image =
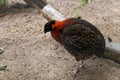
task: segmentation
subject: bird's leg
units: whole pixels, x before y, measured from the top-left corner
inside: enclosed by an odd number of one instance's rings
[[[83,63],[84,57],[84,55],[82,55],[81,58],[81,66],[79,67],[84,68],[84,63],[83,65],[84,61]]]
[[[69,71],[66,73],[72,73],[75,77],[76,75],[79,71],[80,61],[78,61],[75,63],[75,67],[71,70],[73,71]]]
[[[75,65],[76,67],[74,69],[74,77],[76,80],[77,73],[79,73],[80,63],[80,61],[77,61]]]
[[[68,73],[72,73],[72,74],[76,75],[76,72],[77,74],[80,66],[80,61],[78,61],[75,63],[75,67],[71,70],[73,71],[69,71]]]
[[[76,66],[76,71],[75,76],[79,71],[80,65],[80,61],[77,61]]]
[[[77,61],[76,64],[76,69],[77,71],[80,67],[80,61]]]
[[[84,68],[83,61],[83,57],[81,60],[81,65],[79,60],[78,62],[77,60],[76,67],[76,73],[74,74],[77,74],[78,73],[80,68]]]
[[[78,62],[77,60],[76,67],[76,72],[74,76],[75,80],[78,80],[77,77],[76,77],[79,72],[80,67],[81,68],[85,68],[84,67],[83,63],[84,57],[82,54],[81,61],[81,66],[80,63],[80,59]]]
[[[72,71],[69,71],[75,74],[78,72],[80,65],[80,61],[77,61],[75,64],[75,66]]]
[[[79,68],[84,68],[83,64],[84,56],[85,55],[81,55],[81,64],[80,61],[80,57],[76,57],[76,62],[77,60],[76,65],[76,73],[75,74],[79,72]]]
[[[81,66],[79,67],[84,68],[83,61],[83,57],[81,60]]]

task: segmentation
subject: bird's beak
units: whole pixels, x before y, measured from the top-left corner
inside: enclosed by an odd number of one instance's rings
[[[44,34],[45,34],[50,31],[48,29],[44,29]]]

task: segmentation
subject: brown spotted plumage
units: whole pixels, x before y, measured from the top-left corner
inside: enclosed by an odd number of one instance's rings
[[[68,18],[68,19],[61,21],[57,21],[53,20],[47,23],[46,24],[44,30],[45,33],[49,31],[51,31],[51,34],[53,38],[65,47],[68,52],[69,50],[69,53],[75,57],[76,61],[78,61],[82,60],[83,63],[83,60],[88,58],[92,56],[93,55],[95,55],[101,57],[104,53],[105,45],[105,41],[103,36],[99,30],[93,25],[87,21],[82,19],[74,18]]]

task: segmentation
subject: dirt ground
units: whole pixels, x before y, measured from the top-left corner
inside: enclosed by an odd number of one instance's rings
[[[45,35],[43,31],[44,25],[47,21],[44,17],[35,10],[24,5],[16,5],[18,6],[13,6],[7,10],[6,15],[6,16],[0,18],[0,47],[4,47],[5,51],[1,56],[0,54],[0,65],[6,65],[8,69],[4,71],[0,71],[0,80],[74,80],[73,68],[75,67],[75,61],[74,57],[69,54],[63,47],[54,41],[51,37],[49,33]],[[82,7],[80,10],[79,14],[82,18],[87,20],[95,25],[102,32],[105,38],[109,37],[108,36],[112,38],[112,40],[120,43],[120,0],[94,0],[86,6]],[[120,64],[117,63],[107,59],[103,59],[95,57],[84,61],[85,69],[80,69],[80,71],[77,75],[77,79],[80,80],[120,80]],[[79,1],[80,0],[47,0],[50,5],[51,3],[51,5],[65,16],[67,17],[71,17],[75,8],[76,8]],[[25,3],[21,0],[9,0],[9,6],[19,2],[24,4]]]

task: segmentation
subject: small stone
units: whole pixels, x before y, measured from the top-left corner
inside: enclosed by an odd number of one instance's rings
[[[4,51],[4,49],[2,48],[0,48],[0,53],[1,55]]]
[[[6,65],[4,66],[1,67],[0,65],[0,71],[5,70],[6,70],[7,66]]]

